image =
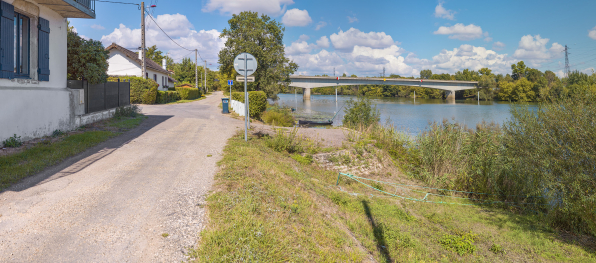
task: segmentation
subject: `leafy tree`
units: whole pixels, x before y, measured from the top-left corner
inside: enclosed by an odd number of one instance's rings
[[[247,84],[251,90],[261,90],[265,91],[268,97],[276,97],[276,94],[284,88],[279,82],[289,83],[289,75],[293,74],[298,68],[298,65],[285,57],[285,49],[283,43],[283,37],[285,29],[281,23],[277,22],[266,15],[259,16],[257,12],[246,11],[234,16],[228,21],[229,28],[224,29],[219,38],[227,38],[225,46],[219,53],[220,72],[229,75],[233,74],[233,61],[235,57],[243,52],[251,53],[256,59],[258,63],[258,68],[254,74],[255,82]]]
[[[353,74],[352,73],[350,77],[357,77],[357,75]]]
[[[147,58],[151,59],[159,65],[162,65],[162,60],[167,56],[161,55],[164,53],[161,51],[157,50],[157,48],[155,44],[147,49],[145,54]]]
[[[492,75],[492,70],[491,70],[487,68],[481,68],[479,71],[479,73],[483,76],[488,75],[488,76]]]
[[[512,71],[512,75],[511,75],[514,80],[518,80],[518,79],[526,77],[527,71],[528,69],[523,61],[520,61],[516,64],[512,64],[511,67]]]
[[[343,73],[342,77],[347,77],[347,74],[345,73]]]
[[[481,77],[481,78],[478,84],[480,95],[480,99],[487,100],[491,99],[492,100],[494,96],[494,92],[497,88],[497,83],[495,80],[494,76],[487,73]]]
[[[525,78],[522,78],[514,82],[503,82],[499,83],[499,91],[498,96],[500,100],[507,101],[513,101],[526,102],[535,101],[536,97],[536,93],[533,88],[534,87],[533,83],[529,81]]]
[[[183,83],[185,82],[194,84],[195,82],[195,66],[196,64],[189,58],[183,58],[182,62],[173,65],[173,69],[174,73],[173,78],[177,80],[179,82]]]
[[[357,101],[352,99],[348,100],[344,109],[345,113],[344,117],[342,122],[345,126],[353,128],[365,128],[371,125],[379,122],[380,118],[380,113],[377,108],[372,106],[372,102],[366,98],[360,97]]]
[[[109,53],[100,41],[90,39],[88,40],[81,38],[68,23],[67,28],[67,78],[76,80],[85,79],[91,84],[96,84],[106,82],[108,77],[107,72],[109,66],[107,60],[109,57]]]
[[[425,69],[427,70],[422,70],[420,73],[420,78],[423,79],[428,79],[432,77],[432,75],[433,75],[431,70],[429,69]]]
[[[389,78],[401,78],[401,76],[396,74],[390,74]],[[355,76],[354,74],[353,76]]]
[[[466,81],[478,81],[480,78],[480,76],[478,72],[472,70],[471,72],[469,69],[464,69],[463,71],[459,71],[455,73],[455,80]]]
[[[526,77],[529,81],[534,82],[536,82],[540,80],[540,79],[544,74],[539,70],[531,68],[528,68],[526,72],[527,72]]]

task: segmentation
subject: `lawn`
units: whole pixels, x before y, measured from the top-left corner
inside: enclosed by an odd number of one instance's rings
[[[596,248],[591,237],[576,236],[550,228],[539,214],[520,214],[514,208],[476,205],[469,200],[447,196],[432,196],[433,203],[409,201],[384,194],[343,176],[338,180],[338,173],[324,168],[311,160],[310,155],[275,151],[267,145],[268,136],[252,136],[247,143],[240,134],[228,141],[213,190],[207,200],[209,223],[206,229],[201,232],[199,246],[188,255],[197,262],[233,262],[246,261],[277,262],[357,262],[367,261],[388,262],[517,262],[521,261],[562,262],[596,262]],[[395,182],[405,175],[393,173],[378,173],[367,176],[382,181]],[[370,154],[361,156],[379,156],[385,154],[379,149],[369,147]],[[386,185],[370,184],[379,189],[391,192],[397,190]],[[313,154],[324,150],[312,145],[305,152]],[[452,205],[438,202],[457,203]],[[365,163],[372,160],[359,160]]]

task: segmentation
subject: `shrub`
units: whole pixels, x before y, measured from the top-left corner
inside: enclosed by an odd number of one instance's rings
[[[261,118],[265,123],[276,126],[287,127],[291,127],[294,125],[295,121],[294,117],[292,116],[291,111],[287,108],[282,108],[275,106],[269,108],[262,114]]]
[[[129,76],[124,77],[112,77],[108,78],[108,81],[117,81],[119,78],[121,81],[126,80],[130,82],[130,102],[136,104],[154,104],[157,98],[158,84],[153,80],[149,79],[145,79],[141,77]]]
[[[478,235],[471,233],[463,233],[456,235],[443,235],[439,242],[445,249],[454,251],[460,255],[471,254],[475,252],[477,248],[473,243],[474,243]]]
[[[313,158],[312,155],[308,155],[304,156],[297,154],[295,154],[291,156],[292,158],[293,159],[299,162],[300,164],[307,165],[311,164],[313,162]]]
[[[201,97],[201,94],[200,89],[193,88],[177,87],[175,88],[179,95],[181,100],[192,100],[197,99]]]
[[[370,99],[361,97],[356,101],[352,99],[346,102],[346,108],[344,109],[345,113],[343,123],[345,126],[353,128],[358,126],[367,127],[380,121],[380,114],[376,107],[373,107]]]
[[[159,104],[163,104],[180,100],[180,95],[177,91],[173,91],[167,90],[169,91],[158,91],[156,102],[157,103]]]
[[[269,147],[278,152],[287,151],[285,152],[291,153],[302,152],[303,148],[299,140],[296,135],[298,130],[294,127],[287,135],[283,129],[278,129],[276,135],[270,138],[266,139],[265,143]]]
[[[128,106],[123,106],[116,108],[114,115],[114,118],[129,117],[136,117],[140,112],[140,108],[136,105],[132,105]]]
[[[249,113],[250,117],[255,118],[260,118],[262,113],[266,109],[268,104],[267,102],[267,98],[266,94],[262,91],[248,91],[249,97]],[[235,100],[244,103],[244,92],[232,92],[232,100]]]
[[[24,143],[21,141],[21,137],[14,134],[14,136],[10,137],[7,139],[3,141],[3,143],[4,147],[13,148],[19,147]]]

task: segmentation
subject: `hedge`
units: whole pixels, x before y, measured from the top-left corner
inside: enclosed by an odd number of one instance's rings
[[[266,94],[262,91],[248,91],[249,97],[249,113],[250,117],[255,118],[260,118],[261,114],[264,112],[267,107],[267,98]],[[244,103],[244,92],[232,92],[232,100],[235,100]]]
[[[130,82],[130,102],[133,104],[154,104],[156,100],[157,96],[157,92],[158,84],[153,80],[149,79],[145,79],[141,77],[131,76],[127,76],[125,77],[109,77],[107,81],[127,80]]]
[[[175,87],[177,93],[178,92],[181,100],[191,100],[198,99],[201,95],[200,89],[193,88],[177,87],[176,88]]]
[[[158,91],[156,102],[156,103],[161,104],[163,104],[180,100],[180,94],[176,91]]]

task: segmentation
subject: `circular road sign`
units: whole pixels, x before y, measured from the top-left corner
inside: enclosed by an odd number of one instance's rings
[[[253,74],[257,69],[257,62],[256,58],[252,55],[248,53],[242,53],[235,57],[234,62],[234,68],[238,74],[245,76],[244,75],[246,71],[246,76],[249,76]],[[246,69],[245,67],[246,64]]]

